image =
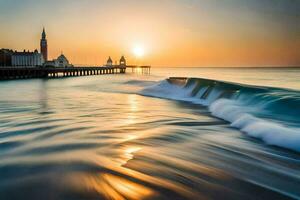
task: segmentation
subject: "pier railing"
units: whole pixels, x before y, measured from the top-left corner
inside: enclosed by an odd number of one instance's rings
[[[111,67],[70,67],[66,68],[46,67],[0,67],[0,80],[19,79],[37,78],[58,77],[84,76],[96,75],[113,74],[122,74],[126,73],[126,67],[124,66],[115,66]]]
[[[126,73],[126,69],[131,68],[132,73],[145,74],[150,74],[151,66],[138,66],[130,65],[126,66],[118,65],[112,65],[114,66],[92,67],[69,67],[65,68],[53,67],[0,67],[0,80],[20,79],[37,78],[67,77],[78,76],[104,75],[107,74],[122,74]]]

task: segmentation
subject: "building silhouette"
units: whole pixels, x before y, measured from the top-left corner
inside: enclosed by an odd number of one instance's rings
[[[119,63],[121,67],[122,66],[126,66],[126,60],[124,56],[122,56]]]
[[[40,43],[40,49],[41,53],[43,56],[44,61],[48,61],[48,46],[46,37],[45,28],[43,28],[42,37]]]
[[[11,66],[18,67],[38,66],[40,66],[44,63],[44,59],[42,55],[42,54],[39,53],[38,50],[32,51],[34,52],[26,51],[24,50],[23,52],[19,52],[15,51],[11,56]]]
[[[16,67],[25,67],[32,66],[30,67],[38,66],[42,66],[44,62],[48,59],[48,49],[46,35],[45,30],[43,27],[42,37],[40,43],[41,52],[39,53],[37,49],[31,52],[32,51],[26,51],[26,50],[18,52],[19,51],[13,51],[13,52],[11,55],[10,53],[11,61],[10,65]]]
[[[13,50],[7,49],[0,49],[0,66],[11,66],[11,58],[14,52]]]
[[[69,63],[69,61],[63,53],[56,59],[50,60],[49,60],[46,62],[45,62],[43,66],[48,67],[55,67],[64,68],[73,67],[73,65]]]
[[[113,62],[110,56],[108,57],[110,58],[108,58],[106,66],[113,66]]]

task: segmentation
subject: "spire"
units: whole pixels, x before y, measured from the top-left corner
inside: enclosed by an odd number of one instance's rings
[[[42,39],[46,39],[46,37],[45,28],[43,26]]]

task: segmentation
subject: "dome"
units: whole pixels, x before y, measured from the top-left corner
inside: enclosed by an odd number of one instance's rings
[[[110,56],[107,61],[107,63],[112,63],[113,62]]]
[[[67,58],[62,54],[56,59],[60,59],[58,60],[62,59],[67,60]]]
[[[120,60],[120,65],[122,66],[126,66],[126,60],[124,56],[122,56]]]
[[[61,54],[57,59],[57,60],[59,63],[63,63],[67,65],[68,63],[69,65],[69,62],[67,58],[66,58],[64,54]]]
[[[120,60],[120,62],[126,62],[126,60],[124,56],[122,56]]]

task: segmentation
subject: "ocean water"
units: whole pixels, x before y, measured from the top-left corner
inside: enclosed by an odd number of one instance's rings
[[[300,199],[300,69],[292,68],[261,69],[255,68],[153,68],[150,75],[134,74],[96,76],[6,81],[0,82],[0,199],[144,199]]]

